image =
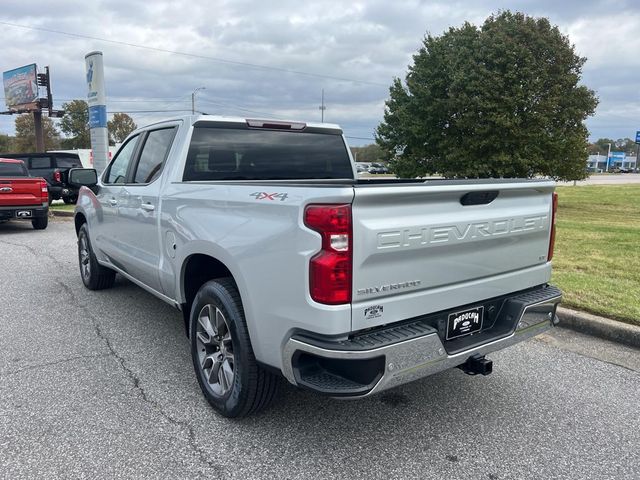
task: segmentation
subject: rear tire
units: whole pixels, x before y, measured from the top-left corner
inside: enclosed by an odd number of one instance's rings
[[[63,197],[63,199],[64,203],[68,205],[71,204],[75,204],[77,200],[77,197]]]
[[[99,264],[92,249],[89,238],[87,224],[85,223],[80,228],[78,235],[78,254],[80,271],[82,280],[85,287],[91,290],[98,290],[110,288],[114,285],[116,272]]]
[[[31,223],[32,223],[33,228],[37,230],[43,230],[47,228],[48,224],[48,216],[44,216],[42,217],[34,218]]]
[[[234,418],[246,416],[255,413],[269,406],[275,396],[279,379],[258,364],[254,355],[250,340],[240,296],[234,281],[229,277],[206,282],[198,292],[192,304],[190,322],[190,335],[192,359],[198,382],[205,397],[212,407],[226,417]]]

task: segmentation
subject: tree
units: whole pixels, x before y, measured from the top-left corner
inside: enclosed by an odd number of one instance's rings
[[[380,147],[376,144],[370,144],[360,147],[350,147],[355,160],[359,162],[365,162],[369,163],[373,162],[377,162],[381,160],[383,156],[383,153]]]
[[[458,28],[451,28],[438,38],[427,34],[420,49],[414,56],[404,83],[396,78],[391,86],[383,121],[377,128],[376,139],[398,175],[411,177],[439,173],[447,177],[528,177],[543,175],[559,179],[577,179],[586,177],[587,133],[584,120],[594,112],[597,102],[594,92],[579,84],[585,58],[579,57],[567,38],[545,18],[535,18],[506,11],[489,17],[480,28],[467,23]]]
[[[131,117],[124,113],[114,113],[112,120],[108,121],[108,127],[110,142],[114,143],[122,143],[131,132],[137,128],[137,126]]]
[[[600,154],[606,156],[609,150],[609,143],[611,147],[611,151],[623,151],[628,155],[634,156],[637,148],[635,141],[629,138],[621,138],[617,140],[606,138],[601,138],[589,145],[588,150],[589,154]]]
[[[15,129],[16,133],[13,148],[14,152],[34,152],[36,148],[35,130],[33,114],[23,114],[17,116],[15,120]],[[59,133],[53,121],[48,116],[42,116],[42,122],[44,137],[44,142],[45,150],[49,150],[59,148],[60,144],[60,140]]]
[[[8,135],[4,134],[0,134],[0,152],[6,152],[4,153],[12,152],[13,148],[13,141],[14,139]]]
[[[88,124],[89,120],[88,105],[86,101],[82,100],[73,100],[62,105],[65,113],[61,120],[60,125],[61,130],[69,137],[63,140],[65,148],[73,149],[84,148],[91,148],[90,132]]]

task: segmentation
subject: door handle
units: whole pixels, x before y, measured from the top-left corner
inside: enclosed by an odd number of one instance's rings
[[[118,202],[116,199],[112,198],[113,199],[109,199],[108,202],[111,206],[117,206]]]
[[[140,207],[141,209],[147,211],[153,211],[155,210],[155,206],[149,203],[144,203],[140,205]]]

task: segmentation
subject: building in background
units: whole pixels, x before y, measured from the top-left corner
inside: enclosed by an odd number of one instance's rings
[[[609,159],[609,165],[608,170],[617,169],[633,170],[637,168],[637,158],[634,156],[627,156],[625,152],[617,151],[611,151]],[[587,162],[587,169],[591,172],[603,172],[607,170],[607,155],[589,155]]]

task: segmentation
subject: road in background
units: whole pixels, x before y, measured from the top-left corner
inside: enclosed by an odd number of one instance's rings
[[[630,173],[626,174],[612,174],[604,175],[600,174],[592,175],[584,181],[578,181],[576,185],[607,185],[630,184],[636,184],[640,183],[640,174],[635,174]],[[573,185],[574,182],[557,182],[561,185]]]
[[[0,224],[0,265],[3,305],[0,315],[0,478],[131,478],[283,478],[550,479],[636,479],[640,468],[640,422],[637,412],[640,377],[637,351],[560,330],[492,355],[495,373],[487,377],[470,377],[454,369],[361,401],[336,401],[284,385],[276,405],[260,415],[235,422],[218,416],[202,397],[194,375],[180,313],[120,277],[111,291],[91,292],[83,287],[78,273],[73,221],[55,220],[46,231],[35,232],[29,223]]]

